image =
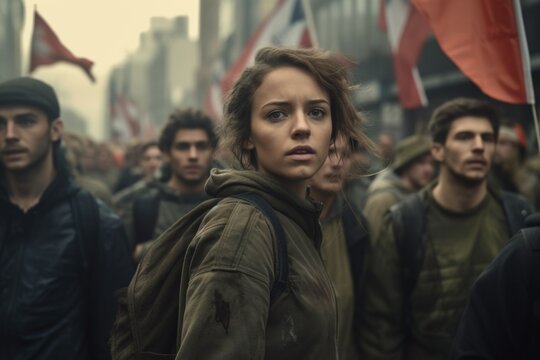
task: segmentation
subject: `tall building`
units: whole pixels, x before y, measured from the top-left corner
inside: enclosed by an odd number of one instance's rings
[[[0,65],[0,81],[2,81],[22,75],[21,74],[21,36],[24,20],[24,5],[22,0],[0,0],[0,54],[1,58]]]
[[[184,15],[173,18],[155,17],[151,19],[150,29],[140,35],[140,41],[138,49],[113,71],[109,79],[109,100],[111,111],[110,117],[111,133],[116,135],[114,127],[129,129],[131,137],[138,137],[143,138],[156,133],[166,122],[170,113],[176,108],[197,107],[196,95],[197,71],[199,64],[199,55],[197,43],[188,38],[188,19]],[[127,109],[118,112],[118,107]]]

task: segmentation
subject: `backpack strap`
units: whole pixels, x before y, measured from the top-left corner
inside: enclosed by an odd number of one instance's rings
[[[75,228],[75,232],[81,246],[85,268],[84,281],[85,282],[84,291],[87,304],[97,304],[99,281],[99,274],[100,268],[98,263],[100,255],[99,250],[99,230],[100,224],[98,203],[94,196],[85,190],[79,189],[74,195],[70,197],[70,204]],[[97,341],[94,337],[95,332],[93,328],[94,319],[90,311],[86,311],[87,320],[88,334],[92,340]]]
[[[394,239],[401,264],[401,271],[404,301],[403,307],[405,323],[405,329],[409,334],[412,329],[412,294],[415,287],[422,266],[426,248],[427,238],[425,231],[425,216],[427,209],[427,203],[424,204],[419,194],[413,194],[401,202],[392,206],[390,210],[394,235]]]
[[[150,240],[154,237],[154,233],[158,218],[160,198],[159,192],[155,191],[151,191],[136,198],[133,205],[133,223],[135,244],[141,244]]]
[[[99,255],[98,241],[99,227],[99,209],[96,199],[87,191],[80,189],[75,195],[70,197],[70,203],[73,216],[76,233],[81,242],[85,264],[87,268],[88,275],[91,277],[95,272]],[[89,284],[93,284],[90,280]]]
[[[234,195],[234,197],[244,200],[250,203],[260,210],[272,224],[276,238],[277,251],[276,262],[276,267],[277,273],[276,278],[270,293],[270,302],[272,303],[283,293],[288,289],[288,276],[289,272],[287,243],[286,242],[284,230],[275,212],[265,199],[259,195],[250,192]]]
[[[367,251],[369,242],[369,235],[367,222],[361,211],[356,211],[350,203],[345,203],[341,216],[342,225],[347,246],[351,269],[354,280],[355,290],[355,296],[359,299],[361,294],[360,292],[363,287],[363,284],[365,276],[365,263],[364,261],[367,255]]]
[[[519,231],[525,226],[525,219],[531,212],[530,206],[524,198],[519,195],[506,191],[502,191],[501,198],[507,221],[509,228],[510,233],[510,237],[515,234]]]

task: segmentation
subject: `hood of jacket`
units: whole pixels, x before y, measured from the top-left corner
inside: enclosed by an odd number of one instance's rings
[[[251,170],[229,170],[212,169],[210,176],[206,184],[205,190],[211,197],[222,198],[246,192],[255,192],[266,200],[275,210],[284,214],[297,223],[304,231],[308,236],[318,241],[320,231],[319,218],[320,212],[322,207],[320,203],[314,201],[306,197],[306,199],[299,199],[291,192],[286,189],[276,180],[269,176],[259,172]]]

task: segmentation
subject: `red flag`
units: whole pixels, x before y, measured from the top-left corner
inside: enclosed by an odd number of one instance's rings
[[[266,17],[258,27],[253,35],[251,36],[237,59],[227,71],[221,79],[219,85],[213,83],[212,88],[207,91],[207,96],[205,102],[207,112],[217,114],[222,114],[221,102],[225,95],[230,89],[245,68],[253,64],[255,56],[258,50],[265,46],[311,47],[312,43],[302,3],[302,0],[279,0],[275,7]]]
[[[415,108],[427,105],[427,100],[416,65],[423,45],[429,33],[429,27],[427,23],[411,4],[409,0],[381,0],[379,23],[379,27],[387,31],[393,57],[394,68],[399,97],[401,105],[405,108]]]
[[[245,68],[253,64],[255,56],[258,50],[265,46],[275,45],[276,46],[311,47],[312,43],[309,33],[301,0],[280,0],[272,11],[263,21],[259,26],[254,34],[250,38],[238,58],[233,64],[226,74],[222,81],[222,89],[225,93],[229,90]]]
[[[120,95],[116,95],[113,104],[111,104],[111,117],[113,137],[120,143],[128,144],[133,138],[137,138],[140,134],[141,127],[140,126],[140,112],[136,103],[131,99],[126,96]]]
[[[58,62],[63,61],[77,65],[81,67],[93,82],[96,82],[91,70],[93,62],[85,58],[80,58],[73,55],[72,52],[65,47],[51,28],[39,14],[36,10],[34,13],[34,27],[31,44],[30,69],[30,73],[34,71],[38,66],[52,64]]]
[[[530,66],[530,61],[521,13],[520,0],[411,0],[418,9],[428,20],[435,36],[441,47],[446,54],[458,67],[468,77],[487,95],[504,102],[513,103],[534,103],[534,96]]]

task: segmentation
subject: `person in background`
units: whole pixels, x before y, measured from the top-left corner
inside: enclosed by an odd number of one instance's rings
[[[127,146],[124,152],[123,163],[119,171],[117,180],[112,190],[114,195],[118,193],[140,181],[144,177],[141,170],[140,165],[141,150],[142,144],[139,140],[127,145]]]
[[[70,168],[76,183],[84,189],[88,191],[101,200],[108,206],[112,207],[112,194],[108,187],[102,182],[95,178],[85,175],[81,162],[81,158],[84,152],[84,140],[79,134],[65,132],[63,138],[63,143],[66,148],[66,154],[67,160],[70,164]]]
[[[523,195],[534,209],[538,209],[540,205],[540,184],[536,174],[525,166],[526,152],[527,146],[523,131],[517,123],[513,127],[507,126],[501,126],[500,134],[495,153],[493,166],[490,179],[494,184],[504,190],[517,193]]]
[[[353,141],[350,156],[350,169],[351,176],[347,176],[344,185],[344,191],[347,199],[352,202],[357,209],[363,209],[365,205],[367,195],[367,191],[371,183],[371,178],[368,173],[370,159],[370,153],[377,151],[373,148],[373,144],[369,149]]]
[[[401,201],[408,195],[418,191],[433,180],[434,170],[433,159],[431,153],[431,141],[428,136],[418,135],[413,135],[398,142],[395,160],[387,171],[381,172],[371,184],[367,192],[367,198],[363,212],[369,224],[370,237],[372,241],[376,241],[382,226],[385,215],[393,205]]]
[[[152,181],[158,177],[159,177],[158,171],[161,169],[162,163],[162,154],[157,141],[147,141],[141,145],[140,152],[139,168],[140,168],[144,180],[148,182]]]
[[[369,167],[367,171],[372,174],[377,174],[386,169],[388,165],[392,163],[395,155],[395,139],[394,135],[388,132],[381,132],[377,138],[376,147],[376,151],[372,154],[373,156],[368,157],[368,161]]]
[[[132,237],[135,261],[139,260],[153,239],[163,232],[179,219],[208,197],[204,190],[205,183],[208,178],[214,154],[218,141],[212,120],[202,112],[189,109],[174,111],[161,133],[158,145],[171,170],[171,175],[167,182],[157,181],[145,182],[144,186],[135,193],[131,201],[127,202],[129,190],[114,198],[118,208],[123,204],[124,208],[121,212],[128,232]]]
[[[61,145],[63,130],[59,104],[54,89],[42,81],[27,77],[19,77],[0,84],[0,319],[0,358],[14,360],[90,359],[109,360],[108,339],[116,309],[115,291],[128,284],[133,273],[125,234],[121,222],[105,205],[83,190],[73,181]]]
[[[369,254],[360,338],[363,359],[414,359],[422,360],[447,359],[452,337],[456,330],[472,285],[479,275],[501,250],[509,236],[521,228],[530,209],[525,200],[509,193],[501,193],[488,186],[487,179],[494,156],[500,121],[497,111],[490,105],[479,100],[467,98],[458,98],[444,103],[435,110],[429,124],[432,141],[431,154],[439,166],[439,174],[436,181],[392,207]]]
[[[351,169],[350,149],[345,138],[341,137],[332,144],[327,158],[323,165],[310,180],[310,195],[316,200],[322,202],[323,206],[320,217],[323,233],[323,241],[321,245],[321,254],[326,270],[334,285],[337,304],[338,321],[337,336],[339,359],[358,359],[358,336],[360,296],[364,272],[364,259],[369,239],[367,228],[367,223],[359,208],[355,207],[353,202],[346,198],[343,188]]]

